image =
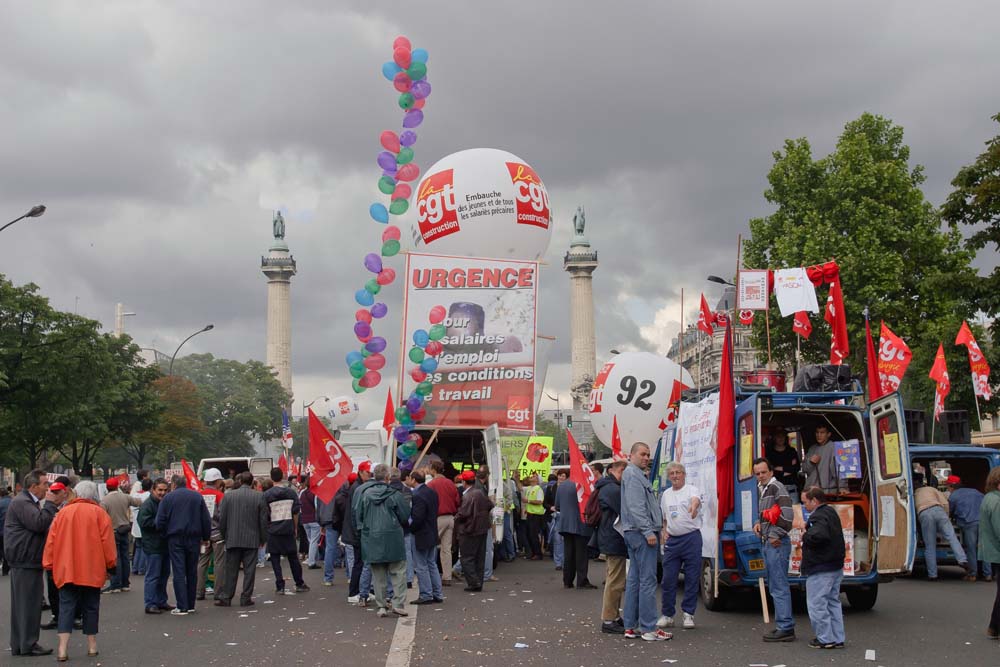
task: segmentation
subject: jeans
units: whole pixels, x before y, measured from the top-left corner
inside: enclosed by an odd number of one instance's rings
[[[845,637],[842,606],[840,600],[840,587],[843,576],[843,570],[815,573],[808,575],[806,581],[807,604],[810,621],[817,639],[823,644],[836,643],[844,643]]]
[[[484,581],[487,581],[492,578],[493,574],[494,546],[494,537],[492,527],[485,537],[486,546],[485,544]]]
[[[514,539],[513,518],[511,512],[504,513],[504,535],[500,552],[500,558],[505,561],[513,560],[516,556],[515,542]]]
[[[370,570],[374,582],[376,604],[381,608],[390,606],[397,609],[403,609],[405,605],[406,591],[405,581],[406,569],[405,561],[373,563]]]
[[[177,609],[190,611],[195,608],[197,576],[197,566],[200,542],[196,541],[188,541],[181,539],[168,539],[168,550],[173,577],[173,585]]]
[[[82,634],[87,635],[96,635],[98,631],[99,613],[101,591],[100,587],[94,587],[80,586],[67,582],[59,590],[59,599],[57,603],[60,607],[60,614],[57,632],[63,634],[71,634],[77,611],[82,612]]]
[[[436,599],[443,599],[441,577],[437,567],[437,546],[424,550],[414,549],[414,571],[418,582],[419,600],[427,600]]]
[[[559,514],[557,511],[553,516],[547,538],[552,550],[553,560],[557,567],[564,567],[564,542],[562,534],[555,529],[558,522]]]
[[[642,632],[654,632],[657,619],[656,598],[656,570],[658,547],[656,543],[649,545],[644,535],[638,531],[628,530],[624,536],[631,563],[626,578],[623,623],[626,629],[636,629]]]
[[[697,605],[702,553],[702,535],[698,529],[684,535],[669,537],[665,544],[663,559],[662,598],[662,615],[673,618],[676,610],[676,595],[679,571],[684,570],[684,597],[681,605],[682,611],[694,615]]]
[[[114,534],[117,556],[116,566],[109,585],[110,589],[117,589],[130,587],[129,575],[130,571],[128,552],[128,546],[129,532],[116,530],[115,529]]]
[[[143,551],[141,545],[140,540],[133,537],[134,545],[133,551],[132,574],[141,575],[145,575],[147,560],[146,555]]]
[[[979,576],[980,572],[985,577],[992,576],[992,569],[989,561],[978,561],[976,557],[978,553],[979,521],[968,523],[959,523],[958,526],[962,532],[962,540],[965,552],[969,560],[970,565],[970,569],[974,575]],[[971,567],[974,561],[977,566],[976,568]],[[981,562],[981,568],[977,565]]]
[[[925,546],[925,560],[928,577],[932,579],[938,577],[937,558],[937,536],[939,531],[945,537],[954,553],[959,564],[964,566],[967,561],[966,554],[956,535],[947,513],[943,507],[936,505],[919,512],[918,518]]]
[[[144,605],[147,609],[152,607],[161,608],[167,606],[167,583],[170,573],[170,560],[166,554],[148,553],[144,586]]]
[[[325,538],[326,546],[324,558],[324,582],[333,582],[335,573],[336,562],[336,558],[339,552],[339,532],[331,525],[325,526]]]
[[[351,588],[349,588],[349,596],[357,595],[362,598],[367,599],[371,593],[372,587],[372,577],[371,568],[369,564],[361,562],[358,556],[359,548],[348,545],[346,551],[347,568],[351,573]],[[352,588],[357,580],[357,589]],[[358,568],[356,575],[355,568]]]
[[[782,538],[779,546],[775,547],[768,540],[763,543],[763,552],[766,570],[767,586],[774,602],[776,629],[783,631],[794,631],[794,619],[792,615],[792,606],[791,595],[787,577],[791,549],[789,537]]]
[[[410,533],[404,534],[404,540],[406,551],[406,581],[408,586],[412,584],[414,577],[414,536]]]
[[[308,549],[306,562],[307,566],[312,566],[316,564],[321,530],[319,523],[312,522],[303,524],[308,540]]]

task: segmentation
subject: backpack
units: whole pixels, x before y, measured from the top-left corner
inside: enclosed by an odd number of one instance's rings
[[[584,509],[584,523],[589,526],[595,528],[599,527],[602,516],[602,511],[599,502],[599,493],[596,488],[591,494],[588,499]]]

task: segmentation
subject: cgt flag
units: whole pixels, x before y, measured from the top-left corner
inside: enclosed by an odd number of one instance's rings
[[[812,330],[811,322],[807,311],[799,311],[795,313],[793,324],[793,332],[803,338],[807,339],[810,337]]]
[[[735,416],[736,406],[733,368],[732,329],[727,325],[722,349],[719,382],[719,414],[716,435],[716,472],[718,503],[718,530],[722,530],[724,520],[735,507],[735,494],[732,470],[734,465],[735,435]]]
[[[615,460],[624,460],[625,457],[622,451],[622,444],[620,434],[617,423],[617,417],[613,416],[612,433],[612,458]]]
[[[576,486],[578,506],[581,520],[585,522],[584,513],[588,500],[593,492],[596,480],[592,469],[586,462],[571,432],[567,430],[570,458],[570,479]]]
[[[701,302],[697,325],[698,329],[711,336],[714,332],[713,324],[716,322],[716,317],[709,308],[703,293],[701,296]]]
[[[181,461],[182,469],[185,479],[186,479],[188,488],[195,491],[201,491],[201,486],[197,476],[191,466],[186,460],[182,459]]]
[[[991,391],[989,383],[990,368],[967,323],[964,320],[955,342],[956,345],[965,345],[967,348],[975,396],[980,397],[991,400]]]
[[[289,470],[288,466],[288,462],[284,452],[282,452],[279,457],[277,464],[277,466],[287,478]]]
[[[346,482],[353,468],[352,460],[313,412],[309,408],[308,413],[309,439],[309,459],[311,463],[309,486],[314,495],[325,503],[330,503],[340,486]]]
[[[881,326],[878,360],[878,373],[882,394],[887,394],[898,390],[902,379],[912,358],[912,353],[902,338],[893,333],[883,320]]]
[[[935,420],[939,421],[940,415],[944,410],[944,401],[950,390],[950,381],[947,369],[945,356],[943,349],[943,344],[939,343],[939,347],[929,377],[937,382],[934,401],[934,411],[933,415]]]

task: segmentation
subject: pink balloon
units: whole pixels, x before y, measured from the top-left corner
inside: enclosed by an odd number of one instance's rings
[[[426,345],[424,349],[426,355],[431,357],[435,357],[440,354],[443,350],[443,346],[440,341],[429,341]]]
[[[412,107],[414,109],[419,109],[417,110],[423,109],[426,103],[427,98],[422,98],[418,99],[415,99],[414,103]]]
[[[427,373],[422,370],[417,366],[410,371],[410,375],[413,380],[418,383],[423,381],[427,378]]]
[[[405,70],[411,66],[411,52],[409,47],[403,48],[404,47],[394,48],[393,57],[394,62],[401,68]]]
[[[412,50],[412,45],[410,41],[407,37],[403,36],[398,36],[393,43],[393,49],[403,48],[407,50]]]
[[[419,175],[420,171],[419,166],[412,162],[399,166],[399,168],[396,175],[398,180],[403,181],[414,181]]]
[[[400,151],[400,144],[399,139],[396,133],[388,130],[381,132],[380,139],[381,144],[388,152],[397,153]]]
[[[374,353],[362,361],[365,368],[374,371],[380,370],[382,368],[386,365],[386,358],[380,353]]]
[[[397,184],[393,193],[390,199],[409,199],[412,193],[412,189],[410,185],[405,183]]]
[[[376,280],[379,285],[387,285],[392,283],[396,277],[396,273],[392,268],[386,267],[376,276]]]
[[[394,225],[390,225],[383,231],[382,238],[382,242],[384,243],[390,240],[400,240],[400,229]]]
[[[372,319],[371,313],[366,309],[362,308],[362,309],[357,310],[355,316],[357,321],[366,323],[371,325]]]
[[[431,324],[437,324],[441,323],[444,319],[447,313],[446,309],[442,305],[437,305],[432,307],[429,313],[429,320]]]
[[[412,82],[406,72],[398,72],[393,79],[393,86],[399,93],[408,92],[411,88]]]
[[[372,388],[378,385],[381,380],[381,376],[379,372],[375,370],[369,370],[359,379],[358,384],[363,387]]]

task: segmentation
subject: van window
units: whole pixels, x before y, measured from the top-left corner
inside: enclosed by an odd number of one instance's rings
[[[753,412],[749,412],[741,418],[738,426],[739,440],[737,444],[739,448],[739,469],[738,480],[742,481],[752,476],[752,461],[760,456],[759,450],[760,446],[755,437],[754,428],[755,424],[754,419],[755,416]]]
[[[881,477],[886,480],[896,478],[902,475],[901,451],[899,425],[897,415],[893,415],[880,418],[877,423],[878,443],[880,458]]]

